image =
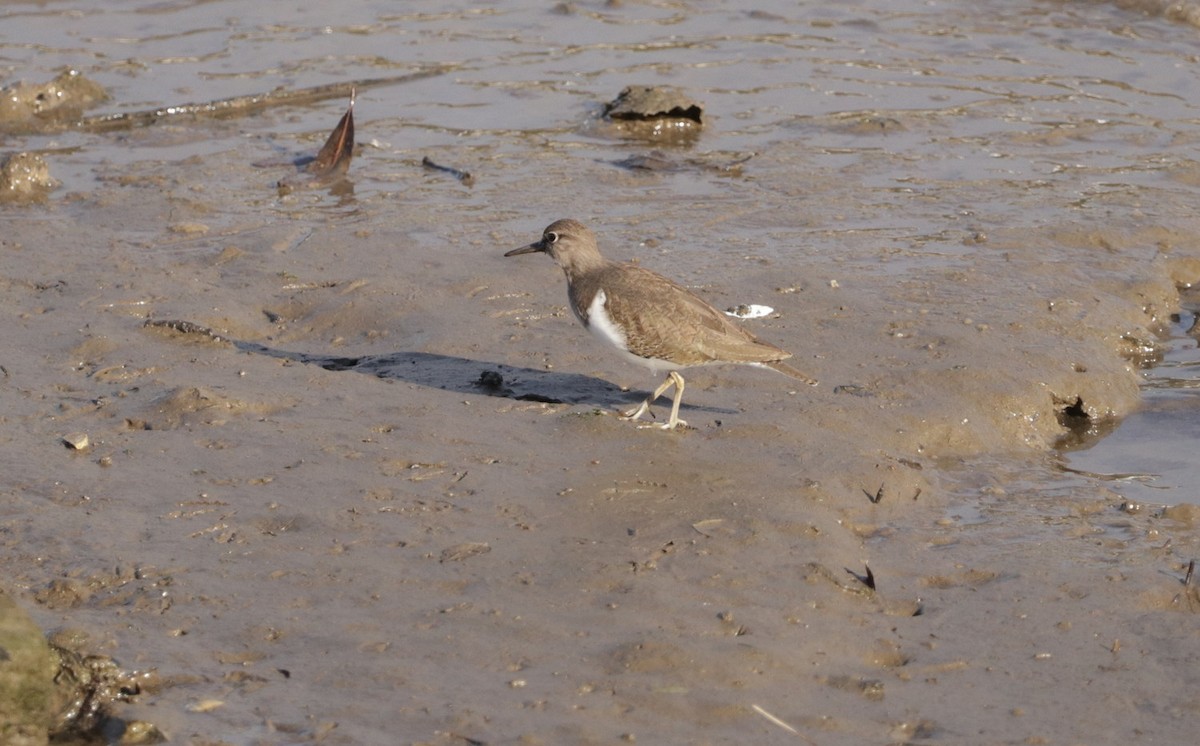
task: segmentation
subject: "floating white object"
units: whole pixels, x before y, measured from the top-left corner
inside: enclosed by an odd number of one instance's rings
[[[745,319],[752,319],[764,317],[774,313],[774,309],[770,306],[754,304],[742,304],[725,310],[725,314],[736,318]]]

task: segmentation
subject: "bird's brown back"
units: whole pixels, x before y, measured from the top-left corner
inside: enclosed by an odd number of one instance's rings
[[[608,315],[622,324],[630,352],[641,357],[662,359],[686,366],[725,362],[732,363],[766,363],[791,358],[791,353],[759,340],[754,335],[730,321],[727,316],[691,292],[656,273],[634,265],[606,262],[604,267],[574,278],[571,302],[580,304],[585,312],[598,290],[605,291]]]

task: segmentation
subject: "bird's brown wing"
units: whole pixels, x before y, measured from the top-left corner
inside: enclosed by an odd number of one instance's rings
[[[754,335],[731,322],[728,317],[694,294],[659,275],[643,268],[625,265],[620,272],[611,272],[600,278],[600,284],[606,295],[606,307],[610,315],[626,320],[626,337],[631,352],[640,356],[671,360],[689,366],[721,362],[738,363],[765,363],[790,358],[791,354],[770,344],[759,341]]]

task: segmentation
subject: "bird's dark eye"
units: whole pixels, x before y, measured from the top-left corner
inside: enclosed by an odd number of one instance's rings
[[[544,234],[543,240],[547,245],[551,245],[557,242],[560,236],[554,231],[549,231]]]

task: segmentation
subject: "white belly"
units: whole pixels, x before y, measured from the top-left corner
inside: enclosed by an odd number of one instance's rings
[[[605,307],[607,296],[601,289],[594,297],[588,309],[588,319],[586,326],[592,334],[617,349],[626,360],[637,365],[648,368],[657,373],[681,369],[682,366],[663,360],[638,356],[629,352],[626,337],[622,330],[614,324]]]

